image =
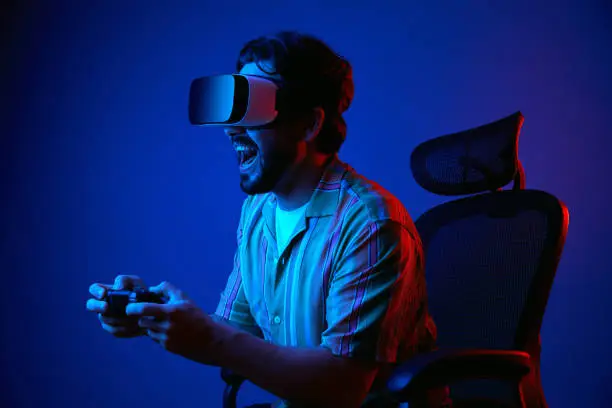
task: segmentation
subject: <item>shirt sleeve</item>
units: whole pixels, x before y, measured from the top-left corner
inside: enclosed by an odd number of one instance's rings
[[[244,290],[240,265],[240,250],[243,233],[243,224],[246,205],[246,201],[242,208],[242,212],[240,222],[237,231],[237,248],[234,257],[233,269],[229,277],[225,288],[221,293],[219,302],[215,312],[216,317],[220,320],[232,325],[233,326],[244,330],[259,335],[259,329],[251,313],[250,306],[246,297]]]
[[[359,223],[345,231],[346,243],[343,250],[338,254],[326,301],[327,327],[323,334],[321,346],[330,349],[336,356],[357,358],[385,363],[395,363],[400,361],[405,352],[416,352],[427,330],[426,293],[421,243],[417,235],[398,222],[390,220],[377,220]]]

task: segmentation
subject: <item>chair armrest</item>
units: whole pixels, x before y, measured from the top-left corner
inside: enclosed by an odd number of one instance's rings
[[[230,370],[225,368],[221,368],[221,376],[226,385],[223,395],[223,408],[237,408],[237,395],[241,386],[246,380],[245,378],[237,374]]]
[[[396,368],[387,382],[387,388],[390,393],[401,401],[407,401],[426,390],[436,387],[446,386],[457,381],[473,379],[492,379],[516,381],[528,374],[531,368],[529,353],[517,351],[478,349],[460,349],[458,350],[438,350],[428,353],[420,354]]]
[[[221,376],[223,380],[227,385],[236,386],[240,386],[246,379],[243,377],[226,368],[221,368]]]

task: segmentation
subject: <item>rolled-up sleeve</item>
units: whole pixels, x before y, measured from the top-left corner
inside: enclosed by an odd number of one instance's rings
[[[401,350],[418,347],[421,328],[421,314],[426,300],[424,274],[421,258],[420,240],[400,223],[392,220],[378,220],[358,223],[346,230],[346,247],[338,254],[326,301],[327,328],[322,335],[322,346],[331,350],[335,355],[388,363],[396,363]]]

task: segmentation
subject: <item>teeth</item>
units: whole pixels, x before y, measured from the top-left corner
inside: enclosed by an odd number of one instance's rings
[[[234,143],[234,145],[233,146],[236,152],[255,151],[255,148],[252,146],[246,144],[238,143]]]

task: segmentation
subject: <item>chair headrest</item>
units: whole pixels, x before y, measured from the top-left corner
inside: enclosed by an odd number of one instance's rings
[[[524,188],[524,176],[518,156],[518,140],[524,117],[520,111],[502,119],[467,130],[438,137],[427,141],[417,146],[411,154],[411,169],[415,180],[424,189],[436,194],[448,196],[465,195],[497,190],[515,180],[515,188]]]

